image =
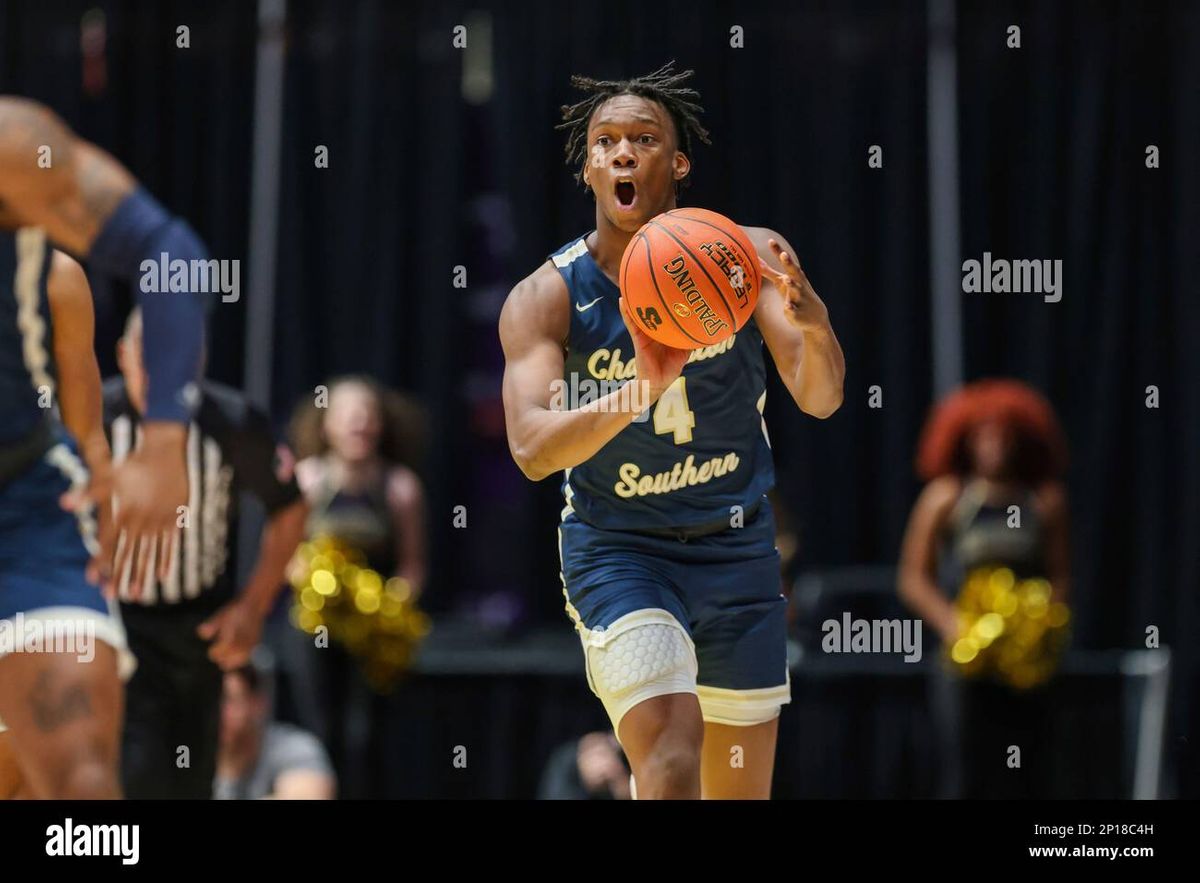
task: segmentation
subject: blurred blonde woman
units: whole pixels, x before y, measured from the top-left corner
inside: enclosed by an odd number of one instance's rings
[[[296,478],[311,508],[306,531],[308,537],[332,536],[363,553],[368,565],[386,579],[393,576],[406,580],[417,597],[424,588],[427,556],[424,488],[414,468],[423,449],[423,415],[419,408],[370,378],[356,375],[335,378],[327,383],[327,408],[304,403],[292,419],[291,436],[297,459]],[[296,683],[292,698],[302,725],[318,734],[330,752],[341,786],[339,796],[349,798],[380,797],[387,782],[384,732],[390,718],[388,697],[372,693],[355,662],[340,646],[316,647],[311,636],[297,630],[291,635],[289,660]]]

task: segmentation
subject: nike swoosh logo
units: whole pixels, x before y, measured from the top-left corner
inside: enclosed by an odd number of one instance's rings
[[[602,297],[599,297],[594,300],[586,305],[576,304],[576,308],[578,312],[582,313],[589,309],[602,299]]]

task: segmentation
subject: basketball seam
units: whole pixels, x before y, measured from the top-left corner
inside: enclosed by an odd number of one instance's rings
[[[658,285],[652,258],[652,250],[648,238],[642,233],[642,239],[646,246],[647,261],[650,278],[654,285],[657,294],[666,312],[682,334],[700,346],[705,346],[706,342],[696,338],[685,330],[676,317],[673,310],[667,303]]]
[[[682,215],[688,220],[708,226],[717,231],[728,235],[729,232],[709,221],[690,215]],[[755,273],[759,281],[759,292],[761,295],[761,270],[751,261],[750,255],[746,254],[745,260],[750,269]],[[737,247],[740,251],[745,251],[736,238],[730,237],[732,244]],[[690,209],[686,207],[685,208],[673,210],[669,213],[689,211]]]
[[[685,250],[708,280],[728,312],[730,320],[730,327],[736,330],[737,326],[737,321],[731,308],[720,289],[720,286],[711,276],[696,255],[669,230],[659,222],[651,221],[654,225],[659,227],[678,244],[680,248]]]

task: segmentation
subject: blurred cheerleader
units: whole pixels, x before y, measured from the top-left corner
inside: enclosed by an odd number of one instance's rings
[[[901,599],[949,645],[960,636],[960,624],[951,595],[961,587],[968,572],[977,567],[1009,567],[1018,579],[1041,576],[1051,583],[1053,600],[1066,602],[1069,586],[1069,547],[1066,493],[1061,478],[1067,462],[1067,446],[1052,407],[1035,390],[1015,380],[994,379],[968,384],[939,402],[924,427],[915,464],[926,485],[911,514],[901,550],[898,588]],[[1003,685],[986,681],[956,683],[939,675],[934,708],[941,713],[947,765],[941,796],[1033,796],[1047,785],[1044,764],[1050,747],[1042,736],[1046,719],[1042,691],[1019,693]],[[1023,769],[1009,769],[1006,752],[1011,744],[1021,747]]]
[[[367,565],[386,579],[393,576],[406,580],[414,598],[420,595],[425,580],[427,553],[423,486],[413,467],[423,445],[423,413],[404,398],[363,375],[334,378],[327,385],[327,407],[301,406],[292,420],[291,437],[298,459],[295,476],[311,507],[306,537],[331,536],[363,553]],[[300,724],[318,734],[331,754],[342,787],[340,797],[378,797],[386,780],[383,733],[388,717],[389,700],[370,691],[356,661],[337,644],[317,649],[310,635],[294,631],[287,656],[297,682],[292,698]]]

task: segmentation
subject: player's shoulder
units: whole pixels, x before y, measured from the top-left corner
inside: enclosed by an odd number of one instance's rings
[[[36,101],[21,96],[0,94],[0,124],[13,123],[47,117],[51,115],[49,109]]]
[[[773,238],[779,241],[783,241],[781,235],[775,230],[770,228],[757,226],[739,225],[756,248],[760,251],[766,252],[769,251],[768,241]]]
[[[510,292],[506,303],[515,302],[523,306],[538,305],[560,301],[566,306],[569,294],[565,279],[549,259],[517,283]]]
[[[557,340],[563,340],[569,331],[570,315],[570,297],[566,282],[551,262],[547,260],[513,287],[506,299],[500,315],[500,333],[503,340],[519,339],[530,334],[538,336],[550,335]]]
[[[80,263],[66,253],[53,248],[46,278],[47,294],[52,308],[56,310],[56,320],[80,312],[85,312],[90,315],[93,309],[92,294],[86,273]]]
[[[59,133],[63,126],[61,120],[50,108],[31,99],[12,95],[0,95],[0,160],[4,153],[18,151],[35,142],[40,146],[45,143],[48,136]],[[27,156],[21,156],[21,162],[27,162]]]

